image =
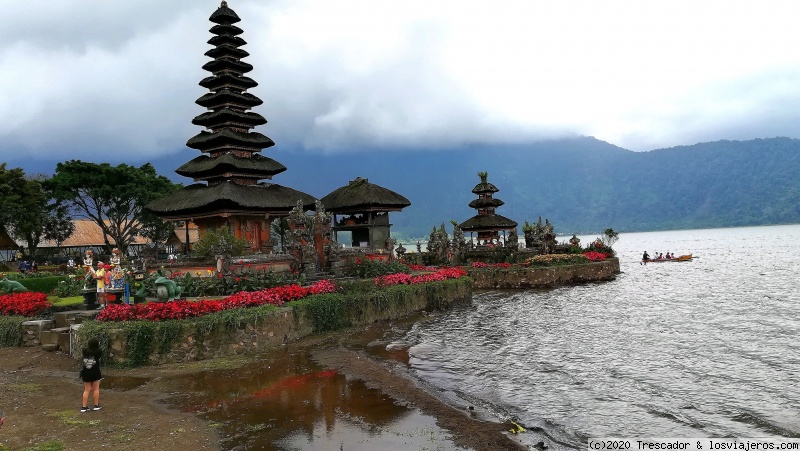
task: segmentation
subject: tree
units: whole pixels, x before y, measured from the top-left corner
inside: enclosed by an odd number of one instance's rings
[[[241,255],[249,244],[245,239],[236,237],[227,227],[221,227],[217,229],[208,229],[193,246],[194,252],[198,255],[206,258],[221,254],[226,259],[236,255]]]
[[[601,238],[602,243],[607,247],[610,248],[618,241],[619,237],[619,233],[614,231],[612,228],[604,229],[603,235]]]
[[[29,254],[34,255],[45,230],[45,225],[50,213],[48,198],[40,181],[33,179],[23,180],[18,190],[20,195],[15,204],[9,208],[13,216],[8,221],[12,235],[26,241]]]
[[[60,250],[61,244],[71,236],[75,229],[75,224],[69,216],[67,208],[59,204],[54,204],[50,206],[50,213],[45,221],[44,228],[44,238],[55,242],[58,250]]]
[[[175,229],[175,225],[173,222],[165,221],[151,213],[144,211],[140,219],[140,230],[139,234],[147,239],[155,245],[154,247],[157,251],[170,237]],[[158,255],[156,251],[156,256]]]
[[[0,226],[8,228],[10,220],[19,208],[19,204],[26,181],[24,172],[21,168],[7,169],[5,163],[0,163]]]
[[[64,202],[74,216],[89,219],[98,225],[103,232],[105,245],[109,251],[117,246],[124,255],[128,246],[140,232],[143,206],[155,199],[176,190],[180,185],[175,184],[165,177],[157,174],[153,166],[148,163],[138,168],[124,164],[113,166],[107,163],[98,164],[73,160],[57,164],[55,175],[45,183],[57,201]]]

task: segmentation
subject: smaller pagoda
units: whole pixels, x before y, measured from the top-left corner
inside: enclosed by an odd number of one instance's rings
[[[407,198],[395,192],[375,184],[368,182],[368,179],[358,177],[347,185],[335,190],[321,199],[321,203],[328,212],[332,214],[334,240],[338,241],[338,232],[352,232],[352,247],[369,247],[375,249],[382,249],[387,248],[390,237],[389,211],[400,211],[411,204]]]
[[[516,230],[517,222],[495,213],[495,209],[505,204],[502,200],[493,197],[494,193],[500,190],[488,181],[488,172],[479,172],[480,182],[471,190],[479,197],[469,203],[469,207],[477,209],[477,215],[460,224],[459,228],[465,232],[470,232],[470,238],[473,239],[473,233],[477,233],[477,246],[492,246],[505,244],[505,232]],[[503,242],[500,241],[500,232],[503,232]]]

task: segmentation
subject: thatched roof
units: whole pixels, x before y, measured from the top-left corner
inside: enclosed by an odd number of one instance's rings
[[[61,247],[80,247],[101,246],[105,245],[102,229],[94,221],[86,219],[72,220],[75,227],[73,234],[68,239],[61,243]],[[42,240],[38,247],[41,248],[52,248],[56,247],[56,243],[52,241]],[[144,245],[148,243],[147,239],[137,235],[132,245]],[[115,243],[111,237],[109,237],[110,244],[114,245]]]
[[[187,141],[187,147],[193,148],[201,151],[229,144],[235,144],[239,146],[247,148],[260,149],[271,147],[275,144],[272,139],[258,132],[252,132],[246,133],[235,131],[228,129],[223,129],[213,132],[202,131]]]
[[[273,159],[256,154],[249,158],[238,157],[232,154],[225,154],[215,158],[204,155],[198,157],[186,163],[177,169],[176,173],[183,176],[195,178],[205,178],[209,176],[219,176],[226,173],[248,174],[258,176],[262,179],[285,171],[286,167]]]
[[[276,213],[287,213],[296,206],[299,199],[307,209],[313,209],[316,199],[308,194],[290,188],[275,184],[240,185],[229,181],[214,185],[194,184],[151,202],[145,208],[163,218],[175,219],[189,217],[204,217],[227,212],[249,212],[257,214]]]
[[[231,24],[239,22],[241,20],[235,12],[227,6],[227,2],[223,0],[220,7],[210,16],[209,21],[219,24]]]
[[[496,208],[505,204],[502,200],[493,198],[478,198],[470,202],[468,206],[475,209],[482,208],[492,208],[492,207]]]
[[[199,85],[210,90],[217,90],[224,86],[234,86],[243,90],[258,86],[257,82],[251,78],[243,76],[238,76],[226,73],[221,73],[223,74],[214,75],[207,77],[200,81]]]
[[[459,227],[464,231],[485,231],[511,229],[517,227],[517,222],[503,216],[494,214],[496,215],[477,215],[460,224]]]
[[[210,126],[230,122],[242,123],[255,126],[266,124],[267,120],[258,113],[250,112],[240,112],[227,107],[214,111],[209,111],[201,114],[195,117],[191,123],[202,126]]]
[[[472,192],[476,194],[487,193],[494,193],[499,191],[499,189],[495,187],[492,183],[486,182],[481,182],[473,188]]]
[[[176,227],[175,229],[168,239],[166,243],[168,245],[184,245],[186,238],[186,231],[185,227]],[[190,222],[188,232],[189,230],[189,241],[190,245],[198,241],[200,237],[199,228],[194,224]]]
[[[334,212],[373,210],[400,210],[412,204],[407,198],[395,192],[375,184],[369,183],[367,179],[358,177],[347,185],[339,188],[322,198],[321,202],[327,211]]]

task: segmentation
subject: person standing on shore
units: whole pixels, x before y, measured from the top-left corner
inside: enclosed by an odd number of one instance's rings
[[[82,349],[82,367],[80,372],[80,376],[84,383],[84,389],[82,397],[82,403],[81,412],[87,412],[90,410],[98,411],[102,408],[99,403],[100,390],[99,388],[102,377],[100,366],[102,355],[98,339],[92,337],[88,342],[86,347]],[[94,407],[88,407],[89,392],[93,392]]]

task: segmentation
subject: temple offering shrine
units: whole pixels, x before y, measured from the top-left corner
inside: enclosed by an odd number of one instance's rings
[[[389,211],[400,211],[411,204],[407,198],[393,191],[369,182],[368,179],[358,177],[347,185],[337,189],[320,200],[327,212],[332,214],[332,229],[335,241],[339,242],[338,232],[351,232],[351,246],[378,249],[390,249],[390,232]]]
[[[500,190],[488,181],[488,172],[479,172],[480,182],[471,190],[479,197],[469,203],[469,207],[476,209],[478,214],[458,225],[465,232],[470,232],[470,239],[474,240],[473,233],[477,233],[477,241],[473,243],[479,247],[505,245],[506,231],[516,230],[517,222],[495,213],[495,209],[505,204],[502,200],[493,197],[494,193]],[[500,241],[500,232],[503,232],[503,242]]]
[[[194,118],[193,124],[207,128],[188,140],[187,146],[200,151],[202,155],[186,163],[176,170],[178,174],[192,178],[195,183],[149,203],[146,208],[165,220],[192,222],[198,226],[200,235],[210,228],[229,227],[236,236],[249,240],[251,252],[269,252],[274,242],[270,236],[270,222],[276,218],[287,216],[299,200],[307,210],[313,209],[315,198],[305,193],[273,183],[263,182],[286,170],[285,166],[270,158],[260,155],[261,150],[275,145],[270,138],[251,129],[268,122],[262,115],[248,110],[261,104],[263,100],[245,91],[258,85],[254,80],[244,75],[254,68],[242,60],[250,54],[241,48],[246,42],[239,36],[244,30],[234,25],[241,19],[223,0],[221,5],[208,19],[215,24],[209,31],[215,35],[207,42],[215,47],[204,54],[213,59],[202,67],[213,75],[201,80],[200,85],[210,91],[195,102],[208,110]]]

